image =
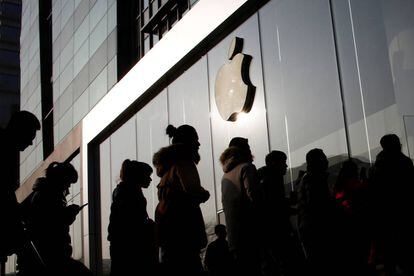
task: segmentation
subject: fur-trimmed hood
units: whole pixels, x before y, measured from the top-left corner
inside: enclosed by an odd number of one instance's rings
[[[191,150],[186,145],[182,144],[173,144],[166,147],[161,148],[159,151],[154,154],[153,161],[154,165],[160,168],[157,170],[157,174],[162,175],[166,172],[175,164],[181,162],[194,162],[194,158]]]
[[[33,186],[32,190],[34,191],[38,191],[49,190],[50,184],[45,177],[41,177],[39,178],[38,178]]]
[[[221,165],[222,163],[223,171],[226,173],[230,171],[238,165],[244,163],[250,163],[254,160],[250,152],[239,148],[237,147],[229,147],[221,154],[220,159]]]

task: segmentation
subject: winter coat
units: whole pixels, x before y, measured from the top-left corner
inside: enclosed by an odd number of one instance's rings
[[[120,182],[113,192],[110,217],[108,229],[108,239],[110,242],[110,251],[112,263],[111,270],[111,275],[121,275],[125,270],[130,273],[142,271],[148,271],[155,264],[156,258],[154,239],[154,226],[152,220],[149,218],[146,210],[147,202],[140,187],[135,183]]]
[[[289,201],[285,194],[284,182],[283,175],[275,173],[271,168],[264,166],[258,170],[259,180],[260,178],[260,187],[263,191],[263,197],[262,210],[265,227],[264,231],[265,231],[268,241],[272,240],[277,240],[277,238],[286,238],[286,235],[290,235],[292,230],[290,222],[290,214],[291,210]],[[276,237],[277,234],[280,237]]]
[[[37,248],[40,254],[47,265],[56,265],[70,259],[72,252],[71,239],[69,233],[69,227],[75,220],[78,211],[67,206],[67,202],[64,194],[62,190],[58,189],[56,184],[50,182],[45,178],[39,178],[33,188],[32,193],[25,203],[24,214],[30,236]]]
[[[234,269],[233,258],[229,250],[228,243],[225,238],[218,238],[207,246],[205,257],[205,264],[210,276],[224,276],[231,275]]]
[[[414,241],[414,227],[411,221],[412,214],[411,210],[414,184],[414,168],[412,160],[400,152],[392,153],[383,151],[378,154],[369,182],[369,188],[372,199],[371,203],[373,222],[373,230],[376,242],[380,245],[377,249],[377,255],[383,254],[391,256],[399,255],[396,259],[402,267],[411,267],[411,262],[414,257],[413,251]],[[381,244],[385,244],[384,249],[385,253],[380,252]]]
[[[120,182],[113,192],[112,197],[111,211],[108,229],[108,240],[113,244],[121,244],[127,248],[137,248],[143,240],[148,239],[148,237],[142,237],[142,235],[146,234],[147,226],[151,223],[146,210],[147,202],[141,189],[134,183],[130,183]]]
[[[369,188],[373,198],[372,200],[374,211],[374,217],[386,226],[392,224],[402,225],[407,226],[412,223],[407,223],[407,219],[411,214],[411,206],[414,184],[414,168],[412,160],[400,152],[394,153],[389,153],[382,151],[378,155],[370,176],[370,186]]]
[[[303,177],[299,187],[298,198],[298,224],[302,240],[306,243],[308,241],[313,243],[313,241],[316,237],[323,236],[323,233],[330,232],[331,229],[327,229],[332,220],[334,202],[330,195],[329,189],[327,184],[328,174],[325,172],[316,172],[318,173],[308,172]]]
[[[1,177],[0,184],[0,216],[1,220],[0,235],[0,258],[10,255],[17,252],[21,248],[25,238],[23,227],[21,220],[20,208],[16,198],[15,191],[18,187],[18,172],[19,164],[18,160],[19,151],[10,146],[10,139],[2,129],[0,129],[0,173]]]
[[[161,149],[161,159],[163,175],[158,186],[158,196],[159,202],[156,208],[155,218],[158,231],[158,241],[160,246],[166,249],[171,248],[197,251],[206,246],[207,240],[203,217],[199,205],[204,202],[209,198],[209,193],[201,185],[198,172],[190,151],[183,144],[173,144],[168,147]]]
[[[249,160],[251,154],[235,147],[230,147],[223,152],[222,156],[224,160],[223,165],[224,174],[222,178],[222,202],[225,215],[225,219],[228,233],[228,238],[230,250],[235,252],[241,250],[253,247],[257,244],[257,231],[259,227],[259,210],[258,205],[261,199],[256,167]]]

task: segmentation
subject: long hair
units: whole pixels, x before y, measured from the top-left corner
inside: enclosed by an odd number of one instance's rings
[[[53,182],[74,183],[76,183],[78,179],[78,174],[76,170],[73,165],[68,162],[52,162],[47,168],[45,173],[46,179]]]

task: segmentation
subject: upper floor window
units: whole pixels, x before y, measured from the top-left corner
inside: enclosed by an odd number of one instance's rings
[[[122,1],[117,1],[118,39],[118,79],[122,78],[138,61],[142,57],[172,28],[198,0],[141,0],[137,1],[131,0],[124,0]]]

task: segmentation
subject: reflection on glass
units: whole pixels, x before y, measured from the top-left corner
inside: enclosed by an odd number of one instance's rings
[[[147,8],[149,5],[149,0],[143,0],[143,9]]]
[[[150,49],[150,39],[149,35],[146,35],[144,39],[144,53],[146,54]]]

